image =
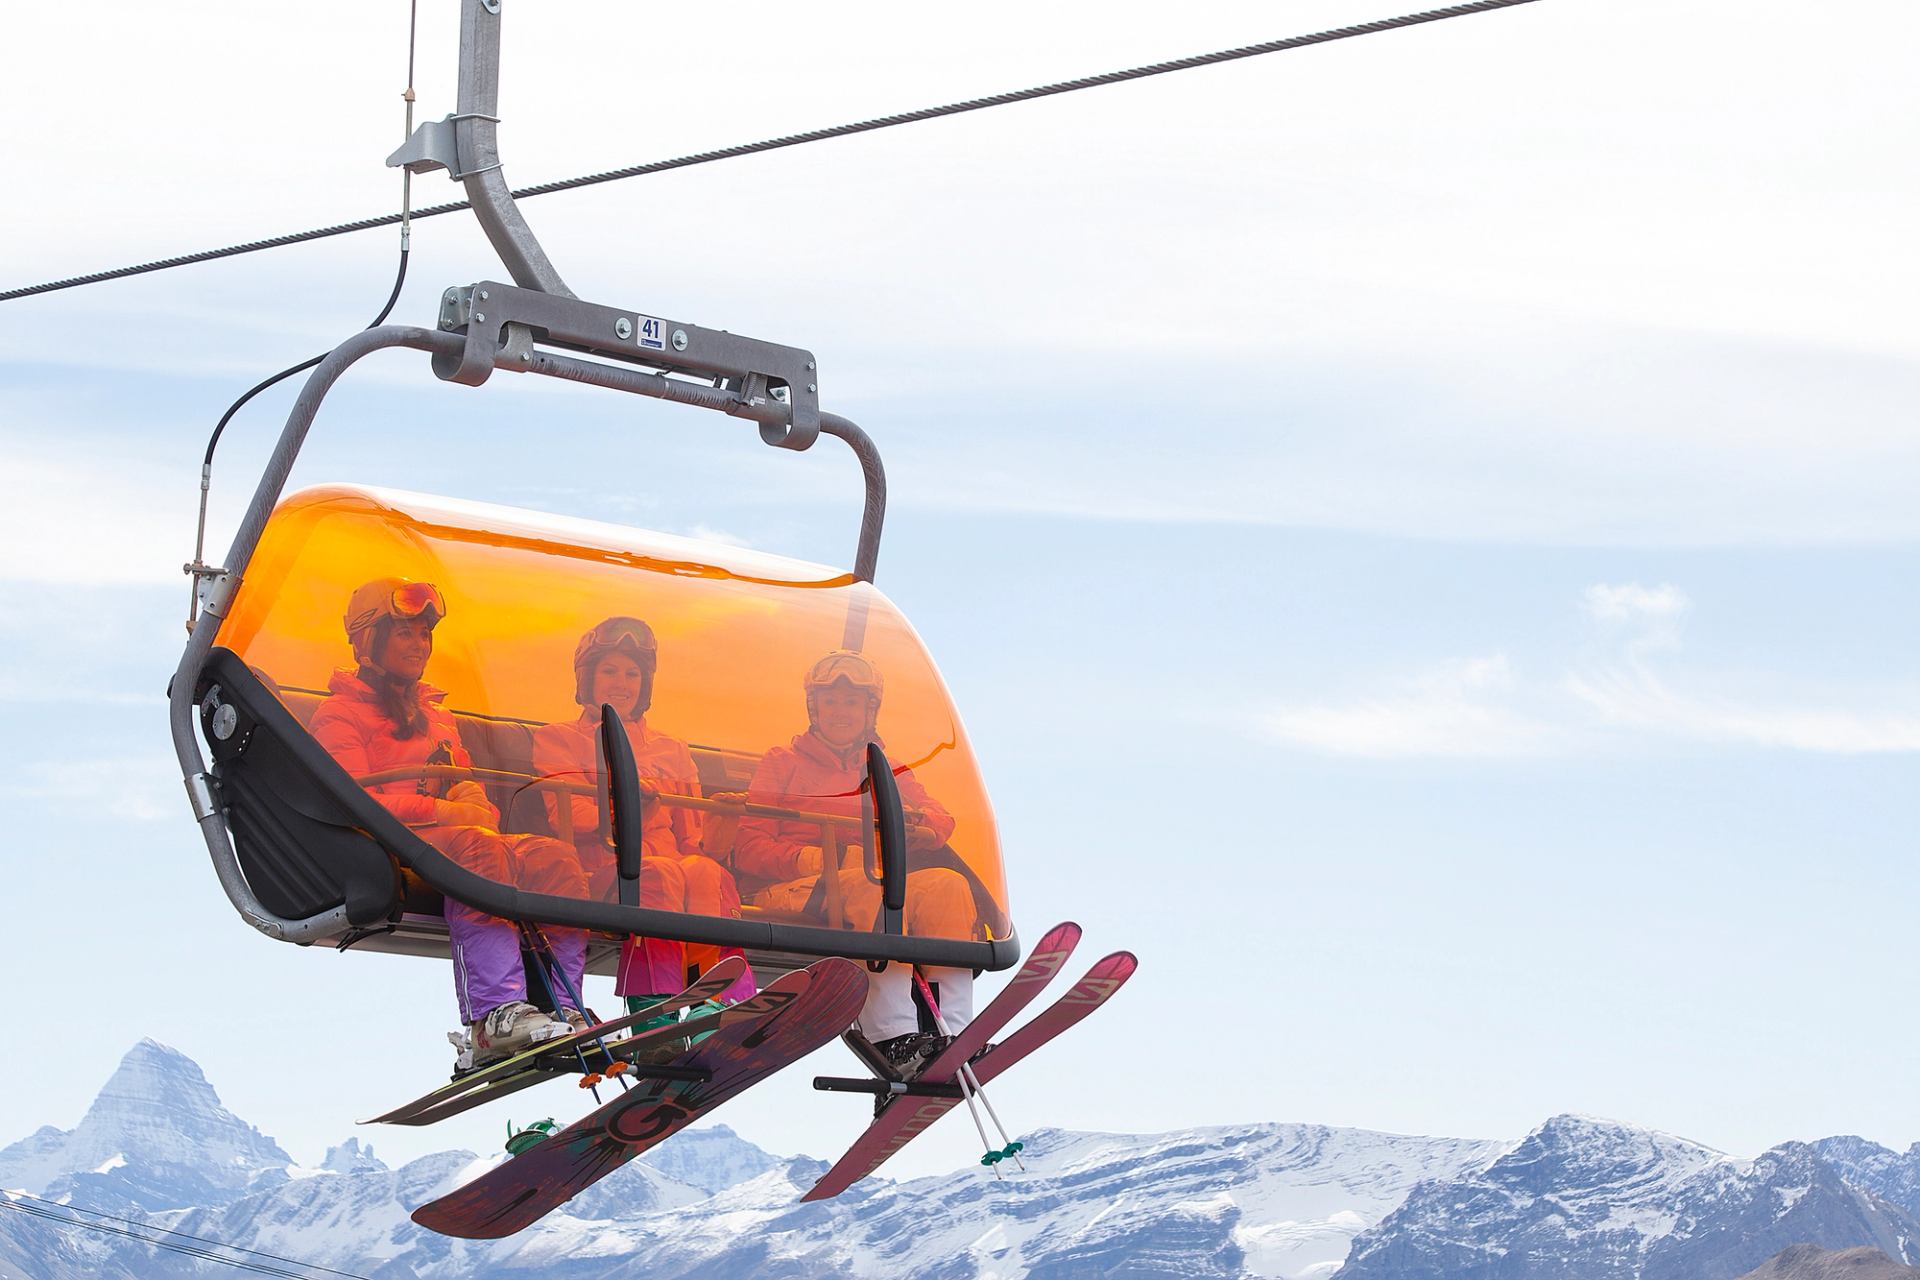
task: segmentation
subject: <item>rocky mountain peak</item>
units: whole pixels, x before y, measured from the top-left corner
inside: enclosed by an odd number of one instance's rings
[[[134,1045],[117,1066],[78,1125],[70,1131],[45,1128],[0,1152],[0,1184],[39,1193],[70,1194],[95,1207],[153,1210],[224,1203],[260,1185],[260,1178],[284,1178],[292,1161],[280,1146],[226,1109],[196,1063],[175,1049],[148,1038]]]
[[[1920,1268],[1898,1263],[1877,1249],[1863,1247],[1834,1251],[1810,1244],[1796,1244],[1783,1250],[1760,1267],[1747,1273],[1739,1280],[1920,1280]]]
[[[375,1156],[372,1146],[362,1142],[356,1137],[350,1137],[344,1142],[328,1149],[320,1167],[328,1172],[349,1173],[384,1171],[388,1167]]]
[[[1812,1144],[1813,1148],[1850,1183],[1899,1206],[1909,1214],[1920,1216],[1920,1143],[1901,1153],[1858,1137],[1842,1136],[1824,1139]]]

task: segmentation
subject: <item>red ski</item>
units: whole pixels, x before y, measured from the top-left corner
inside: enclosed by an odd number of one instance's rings
[[[856,1018],[865,999],[867,983],[863,967],[845,959],[826,959],[778,979],[755,998],[772,997],[781,1006],[757,1019],[722,1028],[680,1061],[681,1066],[710,1073],[705,1081],[655,1081],[638,1086],[468,1184],[414,1211],[412,1221],[442,1234],[475,1239],[500,1238],[525,1228],[625,1163],[739,1093],[830,1040]]]
[[[1057,925],[1040,938],[1014,977],[922,1073],[922,1079],[950,1080],[961,1065],[984,1048],[994,1035],[1033,1000],[1065,965],[1080,940],[1082,929],[1071,920]]]
[[[904,1085],[859,1081],[836,1084],[869,1087],[869,1091],[893,1094],[869,1128],[802,1199],[808,1202],[833,1197],[868,1175],[963,1099],[957,1076],[961,1065],[967,1062],[965,1043],[981,1043],[998,1027],[990,1027],[977,1038],[969,1034],[998,1005],[998,999],[912,1082]],[[1102,958],[1073,987],[1007,1038],[971,1063],[974,1077],[983,1085],[1080,1021],[1111,997],[1135,972],[1138,959],[1123,950]],[[1015,1002],[1015,1010],[1033,998],[1032,989]],[[836,1087],[816,1080],[816,1087]],[[1003,1026],[1010,1012],[999,1019]]]

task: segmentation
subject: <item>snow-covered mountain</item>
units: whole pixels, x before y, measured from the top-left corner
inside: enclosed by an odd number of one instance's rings
[[[1489,1165],[1463,1177],[1427,1184],[1358,1239],[1338,1280],[1733,1280],[1797,1242],[1835,1249],[1872,1245],[1900,1263],[1920,1260],[1920,1223],[1898,1206],[1852,1184],[1812,1146],[1790,1142],[1745,1162],[1669,1135],[1580,1116],[1555,1117]]]
[[[0,1186],[169,1228],[172,1242],[239,1259],[213,1240],[378,1280],[508,1277],[814,1277],[1267,1277],[1306,1280],[1732,1280],[1767,1264],[1793,1278],[1831,1255],[1781,1250],[1805,1241],[1835,1251],[1865,1246],[1909,1263],[1920,1227],[1895,1198],[1913,1193],[1920,1149],[1903,1156],[1855,1138],[1786,1145],[1744,1162],[1669,1135],[1582,1117],[1557,1116],[1517,1143],[1410,1137],[1317,1126],[1263,1124],[1137,1136],[1043,1131],[1026,1136],[1026,1171],[999,1184],[978,1167],[898,1184],[875,1178],[822,1205],[796,1202],[825,1166],[814,1159],[773,1157],[719,1125],[679,1135],[524,1232],[498,1243],[449,1240],[413,1227],[408,1212],[502,1158],[450,1151],[391,1169],[357,1138],[332,1149],[317,1168],[299,1168],[269,1139],[227,1112],[191,1060],[146,1040],[129,1053],[81,1124],[69,1134],[47,1128],[0,1152]],[[44,1204],[15,1196],[15,1212],[0,1212],[0,1279],[159,1278],[226,1274],[218,1264],[109,1233],[48,1222]]]
[[[1813,1148],[1850,1183],[1898,1206],[1920,1218],[1920,1143],[1916,1143],[1902,1154],[1858,1137],[1843,1136],[1824,1139],[1812,1144]]]
[[[278,1144],[225,1109],[197,1065],[189,1058],[152,1040],[143,1040],[127,1053],[76,1128],[68,1132],[46,1127],[0,1152],[0,1187],[17,1188],[114,1212],[223,1204],[286,1179],[291,1160]]]

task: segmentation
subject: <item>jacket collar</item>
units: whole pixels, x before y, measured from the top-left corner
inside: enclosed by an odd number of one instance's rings
[[[337,667],[328,683],[328,692],[362,701],[374,701],[377,697],[375,691],[352,670]],[[421,680],[416,686],[422,703],[439,704],[446,696],[444,691]]]
[[[866,742],[861,742],[843,751],[837,750],[810,730],[795,736],[792,740],[792,746],[796,753],[818,764],[846,771],[859,771],[864,769]],[[879,743],[876,737],[869,740]]]

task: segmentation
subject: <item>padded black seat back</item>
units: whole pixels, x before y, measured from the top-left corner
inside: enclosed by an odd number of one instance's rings
[[[234,709],[235,721],[225,738],[208,728],[208,738],[241,869],[260,902],[276,914],[298,920],[344,905],[351,924],[364,927],[385,919],[399,907],[405,897],[401,873],[382,848],[357,827],[356,820],[319,786],[280,741],[256,728],[255,712],[236,679],[225,701]],[[315,698],[303,710],[310,717]]]
[[[454,714],[462,742],[477,767],[514,773],[528,780],[538,776],[533,761],[534,727],[523,722]],[[522,782],[487,783],[489,798],[501,814],[501,831],[553,835],[542,792]]]

